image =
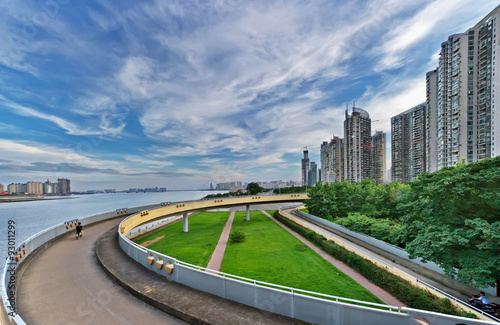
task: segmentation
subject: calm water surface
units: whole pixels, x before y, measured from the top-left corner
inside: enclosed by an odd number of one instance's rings
[[[2,265],[7,255],[7,226],[9,220],[14,220],[16,225],[16,246],[31,236],[44,229],[68,220],[84,217],[106,212],[113,211],[120,208],[128,208],[145,205],[156,204],[167,201],[173,202],[178,201],[197,200],[215,192],[199,191],[180,191],[176,192],[150,193],[129,193],[101,194],[74,196],[67,198],[24,202],[0,203],[0,254]]]

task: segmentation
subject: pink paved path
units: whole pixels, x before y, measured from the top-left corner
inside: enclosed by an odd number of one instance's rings
[[[211,270],[220,271],[220,270],[228,241],[230,232],[236,211],[232,211],[230,215],[226,224],[223,229],[221,236],[208,264],[207,268]]]
[[[385,303],[392,306],[405,306],[404,304],[391,295],[386,291],[379,287],[375,285],[356,271],[346,265],[342,262],[337,260],[330,255],[320,249],[306,239],[289,228],[274,218],[265,211],[261,211],[266,215],[275,222],[309,247],[333,265],[372,293]]]

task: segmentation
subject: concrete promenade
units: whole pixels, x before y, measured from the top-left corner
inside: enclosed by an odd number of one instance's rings
[[[54,241],[51,246],[38,254],[27,267],[21,277],[17,296],[18,312],[27,324],[32,325],[42,324],[53,325],[107,324],[111,325],[152,324],[186,324],[178,319],[156,309],[131,295],[111,280],[98,265],[95,256],[95,244],[97,240],[104,232],[113,227],[115,233],[121,218],[87,226],[84,231],[84,236],[78,240],[75,239],[75,233],[71,232]]]
[[[121,324],[185,324],[184,321],[194,324],[306,324],[300,321],[247,306],[189,288],[183,285],[170,281],[146,269],[127,256],[118,245],[117,226],[121,220],[116,219],[86,227],[83,238],[76,240],[73,232],[64,235],[35,257],[27,266],[20,279],[17,301],[19,314],[30,325],[44,324],[57,325],[104,324],[108,325]],[[106,274],[99,265],[98,258],[106,270]]]
[[[51,243],[43,250],[27,260],[19,277],[17,300],[18,312],[28,325],[39,324],[182,324],[186,322],[200,324],[305,324],[300,321],[247,306],[205,293],[168,280],[146,269],[127,256],[118,245],[117,227],[122,218],[117,218],[86,227],[84,237],[76,241],[73,231],[64,235]],[[350,270],[333,260],[331,263],[363,285],[388,304],[399,306],[404,305],[392,297],[382,297],[381,292],[365,279],[357,279]],[[227,241],[232,223],[229,219],[224,228],[227,233],[221,239]],[[286,229],[313,249],[318,249],[299,235],[288,229]],[[213,267],[220,269],[224,251],[222,250]],[[253,206],[260,210],[278,208],[268,205]],[[245,209],[245,207],[231,207],[231,211]],[[320,233],[326,230],[318,227]],[[359,247],[363,252],[367,248]],[[232,211],[230,219],[235,216]]]

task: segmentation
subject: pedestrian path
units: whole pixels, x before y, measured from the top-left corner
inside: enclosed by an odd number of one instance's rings
[[[225,252],[226,247],[228,242],[230,232],[236,211],[232,211],[229,217],[227,222],[224,227],[222,233],[215,249],[207,266],[207,269],[215,271],[220,271]],[[217,274],[219,272],[214,272]]]
[[[333,257],[317,247],[305,238],[294,231],[277,220],[265,211],[263,209],[261,212],[268,216],[272,220],[290,233],[295,237],[312,249],[330,263],[369,291],[376,296],[385,303],[392,306],[405,306],[405,304],[400,301],[384,290],[371,282],[363,276],[342,262],[334,258]]]
[[[121,219],[115,219],[92,225],[86,226],[85,233],[79,240],[75,240],[75,234],[71,231],[50,244],[32,260],[20,277],[19,287],[17,297],[18,312],[27,324],[32,325],[40,324],[63,325],[91,324],[122,325],[147,324],[185,324],[184,322],[149,305],[133,296],[112,281],[97,264],[94,249],[96,241],[103,233],[111,228],[115,231]]]

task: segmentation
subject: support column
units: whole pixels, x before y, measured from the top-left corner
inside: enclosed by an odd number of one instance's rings
[[[187,213],[183,213],[183,232],[188,232],[188,215]]]
[[[246,205],[246,221],[250,221],[250,214],[249,205]]]

